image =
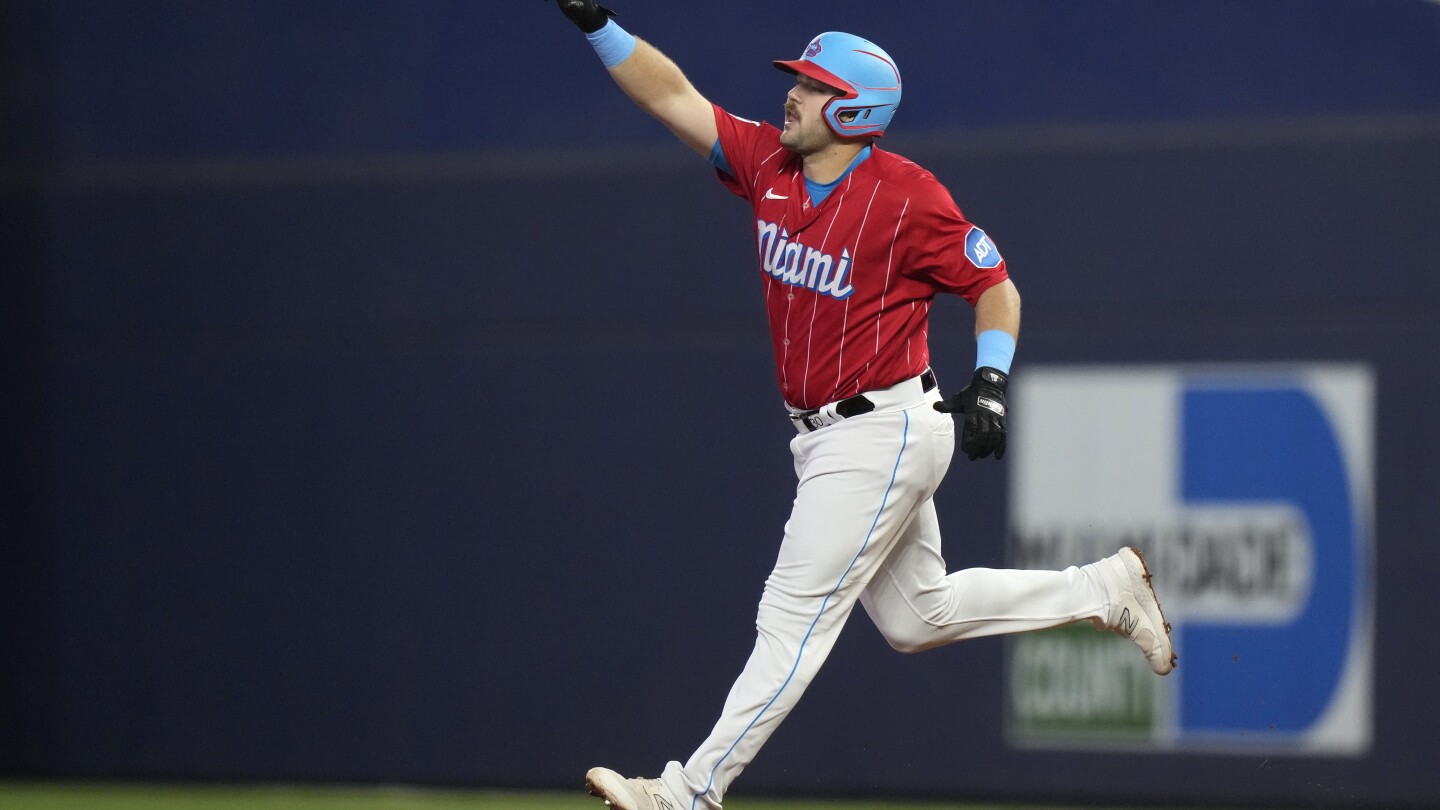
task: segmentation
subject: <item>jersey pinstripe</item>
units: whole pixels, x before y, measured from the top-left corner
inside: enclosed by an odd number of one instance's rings
[[[876,148],[817,206],[812,205],[802,172],[801,159],[780,145],[778,128],[729,115],[717,105],[714,109],[722,152],[733,173],[719,172],[720,180],[733,192],[751,203],[755,220],[756,245],[782,395],[795,408],[813,408],[866,391],[883,388],[923,372],[930,362],[927,338],[930,304],[937,293],[957,293],[973,305],[985,290],[1008,277],[1004,260],[980,268],[966,255],[966,240],[974,229],[939,181],[912,161]]]

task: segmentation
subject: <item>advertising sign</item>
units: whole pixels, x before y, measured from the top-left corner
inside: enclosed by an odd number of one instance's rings
[[[1358,755],[1368,750],[1372,737],[1374,381],[1364,366],[1307,364],[1291,366],[1027,367],[1012,389],[1009,556],[1013,568],[1053,568],[1092,562],[1127,545],[1141,549],[1151,569],[1179,656],[1178,668],[1166,678],[1155,677],[1131,643],[1083,624],[1013,638],[1008,646],[1007,734],[1017,747],[1066,747]]]

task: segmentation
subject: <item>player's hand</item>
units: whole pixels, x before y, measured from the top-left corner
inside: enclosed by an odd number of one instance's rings
[[[996,460],[1003,459],[1006,447],[1006,397],[1007,375],[993,368],[987,366],[977,369],[969,385],[948,400],[934,403],[935,410],[946,413],[963,413],[964,420],[961,436],[961,448],[971,460],[988,457],[993,453]]]
[[[614,16],[614,12],[592,0],[556,0],[557,4],[561,11],[585,33],[592,33],[604,27],[610,16]]]

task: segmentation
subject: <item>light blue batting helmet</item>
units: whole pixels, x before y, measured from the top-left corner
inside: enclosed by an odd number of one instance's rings
[[[843,137],[881,136],[890,122],[901,98],[901,79],[894,62],[884,50],[868,40],[844,32],[827,32],[814,37],[799,60],[774,61],[775,67],[792,74],[801,74],[842,91],[840,95],[828,102],[823,109],[823,116],[832,130]]]

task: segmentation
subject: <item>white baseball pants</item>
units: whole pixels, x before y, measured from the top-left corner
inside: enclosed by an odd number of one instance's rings
[[[954,421],[931,407],[940,398],[937,389],[908,404],[860,415],[794,438],[791,443],[799,483],[791,517],[758,608],[756,645],[728,695],[716,727],[685,764],[671,761],[661,779],[686,810],[718,810],[728,788],[794,706],[827,657],[858,599],[893,648],[911,653],[975,637],[1042,629],[1109,615],[1111,602],[1103,572],[1093,565],[1057,571],[970,569],[947,574],[941,551],[941,535],[932,499],[949,466],[955,443]]]

